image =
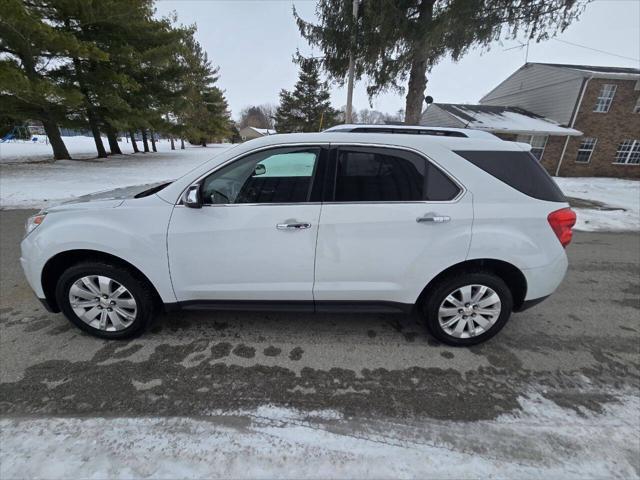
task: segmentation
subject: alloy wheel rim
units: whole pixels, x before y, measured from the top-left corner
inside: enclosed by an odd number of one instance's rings
[[[473,338],[486,332],[494,326],[501,313],[501,303],[499,295],[487,285],[471,284],[456,289],[447,295],[440,305],[438,312],[439,323],[443,330],[449,335],[456,338]]]
[[[72,284],[69,290],[69,302],[74,312],[83,322],[96,329],[104,331],[117,331],[126,329],[134,322],[137,312],[137,305],[135,299],[129,290],[118,282],[106,276],[100,275],[91,275],[81,277]]]

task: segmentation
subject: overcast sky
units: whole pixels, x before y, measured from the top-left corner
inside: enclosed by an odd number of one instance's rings
[[[292,15],[293,3],[304,19],[315,19],[315,0],[159,0],[157,4],[158,15],[165,15],[175,10],[181,23],[197,25],[198,31],[196,37],[206,50],[212,62],[220,67],[219,87],[224,88],[234,119],[244,106],[268,103],[277,104],[280,88],[292,89],[297,77],[297,66],[290,61],[297,48],[304,54],[321,54],[316,50],[312,50],[300,36]],[[529,45],[528,61],[640,67],[640,47],[640,0],[597,0],[588,5],[580,19],[554,40]],[[501,44],[495,43],[489,51],[473,50],[457,63],[445,59],[430,72],[426,94],[433,96],[436,102],[463,103],[475,103],[486,93],[525,62],[525,48],[508,49],[518,45],[518,41],[504,40]],[[390,93],[373,98],[373,109],[391,113],[404,107],[404,96]],[[354,105],[356,109],[369,108],[365,82],[358,82],[354,91]],[[346,104],[346,90],[332,86],[332,102],[336,108]],[[557,40],[574,43],[619,55],[615,56],[563,43]]]

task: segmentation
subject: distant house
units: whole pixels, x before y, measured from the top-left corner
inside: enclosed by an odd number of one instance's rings
[[[526,63],[481,99],[479,107],[516,108],[541,117],[546,121],[556,122],[559,126],[582,132],[582,137],[573,134],[557,135],[550,133],[498,133],[502,138],[530,142],[542,163],[551,174],[563,176],[602,176],[640,178],[640,69],[596,66],[538,63]],[[433,126],[438,126],[437,110],[430,114],[431,105],[426,111]]]
[[[245,141],[269,135],[272,135],[278,133],[272,129],[265,129],[247,126],[247,127],[242,128],[239,132],[242,141]]]
[[[540,160],[543,156],[547,139],[551,137],[563,140],[571,136],[579,136],[583,133],[574,129],[563,127],[559,123],[521,108],[513,107],[482,105],[450,104],[433,103],[429,106],[422,115],[421,124],[427,126],[466,128],[488,131],[506,140],[515,140],[532,144],[532,153]]]

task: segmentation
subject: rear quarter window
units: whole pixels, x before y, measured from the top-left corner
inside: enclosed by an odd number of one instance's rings
[[[528,152],[520,151],[467,151],[459,150],[454,152],[499,180],[526,195],[540,200],[556,202],[567,202],[566,198],[560,189],[543,167],[539,163],[535,157]]]

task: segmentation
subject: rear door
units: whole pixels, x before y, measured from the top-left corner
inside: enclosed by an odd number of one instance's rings
[[[471,193],[428,159],[415,151],[379,146],[357,146],[343,145],[332,148],[329,178],[334,179],[325,190],[327,196],[322,208],[316,253],[314,296],[318,310],[332,302],[359,301],[413,304],[430,279],[446,268],[465,259],[470,242],[473,213]]]

